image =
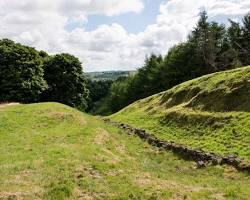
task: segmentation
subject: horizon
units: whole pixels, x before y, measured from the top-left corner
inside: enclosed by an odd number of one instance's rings
[[[38,50],[43,50],[52,55],[64,52],[72,54],[79,58],[82,63],[85,72],[126,71],[136,70],[142,65],[147,55],[153,54],[161,54],[165,55],[172,46],[186,40],[188,34],[196,24],[199,17],[199,13],[203,10],[207,11],[210,21],[215,21],[221,23],[227,23],[228,18],[236,21],[240,21],[244,15],[250,11],[250,2],[246,0],[239,1],[235,0],[206,0],[202,1],[196,0],[189,1],[171,0],[127,0],[126,2],[115,0],[109,1],[87,0],[58,0],[51,2],[47,0],[26,0],[22,1],[16,0],[10,1],[0,0],[0,14],[2,18],[0,22],[0,38],[7,38],[26,45],[34,47]]]

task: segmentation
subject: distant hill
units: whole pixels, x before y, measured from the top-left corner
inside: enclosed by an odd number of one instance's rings
[[[110,117],[112,120],[124,123],[147,130],[149,132],[154,134],[159,138],[185,145],[190,147],[199,149],[224,155],[237,155],[249,161],[250,161],[250,66],[227,71],[220,72],[201,77],[181,84],[165,92],[160,93],[138,101],[132,104]]]
[[[98,81],[113,80],[113,81],[118,79],[120,77],[126,77],[130,75],[131,74],[135,73],[137,71],[105,71],[101,72],[90,72],[86,73],[86,76],[90,79],[94,81]]]

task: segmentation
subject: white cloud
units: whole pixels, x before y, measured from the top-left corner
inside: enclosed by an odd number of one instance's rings
[[[117,15],[129,12],[139,12],[144,8],[143,0],[57,0],[51,1],[47,0],[0,0],[0,37],[7,37],[15,40],[47,51],[51,53],[69,52],[79,57],[88,71],[115,69],[133,69],[142,65],[145,56],[153,52],[165,54],[170,47],[180,41],[184,41],[187,35],[197,21],[199,12],[205,8],[212,19],[231,18],[238,19],[250,10],[250,4],[249,0],[178,0],[167,0],[161,4],[155,24],[148,25],[146,29],[140,33],[136,34],[130,34],[120,25],[115,23],[111,25],[101,25],[96,30],[90,31],[84,30],[84,26],[87,22],[88,16],[93,14],[111,16]],[[73,31],[66,31],[65,27],[73,25]]]
[[[144,7],[142,0],[128,0],[124,1],[118,0],[70,0],[56,0],[56,2],[59,6],[59,10],[64,14],[76,15],[83,14],[83,13],[87,15],[96,14],[103,14],[109,16],[117,15],[122,14],[128,12],[135,12],[137,13],[141,11]]]
[[[180,31],[185,39],[191,28],[194,27],[199,17],[198,14],[202,11],[207,10],[210,20],[214,19],[224,21],[223,19],[227,19],[229,18],[234,19],[234,18],[238,19],[248,12],[250,11],[250,1],[248,0],[190,0],[186,1],[180,0],[169,0],[162,4],[160,7],[161,14],[158,16],[157,21],[158,24],[164,24],[169,26],[173,28],[178,26]]]

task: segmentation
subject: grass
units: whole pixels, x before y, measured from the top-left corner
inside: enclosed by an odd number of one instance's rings
[[[140,100],[125,108],[119,112],[109,117],[113,120],[128,124],[144,129],[162,139],[168,140],[191,147],[223,155],[235,154],[246,160],[246,162],[250,162],[250,66],[209,75],[183,83],[165,92]]]
[[[196,169],[196,163],[183,160],[169,152],[161,152],[145,143],[135,136],[128,136],[116,128],[106,125],[99,119],[82,113],[64,105],[55,103],[38,104],[5,106],[0,106],[0,199],[49,199],[53,200],[72,199],[155,199],[245,199],[249,199],[250,193],[250,179],[249,175],[235,171],[234,169],[226,166],[210,166],[204,169]]]

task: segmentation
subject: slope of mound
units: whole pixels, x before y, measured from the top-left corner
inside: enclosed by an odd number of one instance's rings
[[[70,199],[198,199],[247,199],[250,195],[250,177],[243,173],[239,173],[229,167],[210,166],[205,169],[196,169],[195,163],[182,160],[168,152],[160,152],[133,136],[129,137],[119,130],[102,123],[99,119],[89,116],[64,105],[55,103],[45,103],[43,104],[20,105],[0,107],[0,199],[51,199],[55,200]]]
[[[183,83],[167,91],[136,102],[110,117],[112,120],[128,124],[132,126],[144,129],[154,134],[159,138],[173,141],[177,143],[215,153],[224,155],[235,154],[249,161],[250,159],[250,66],[209,75]]]

